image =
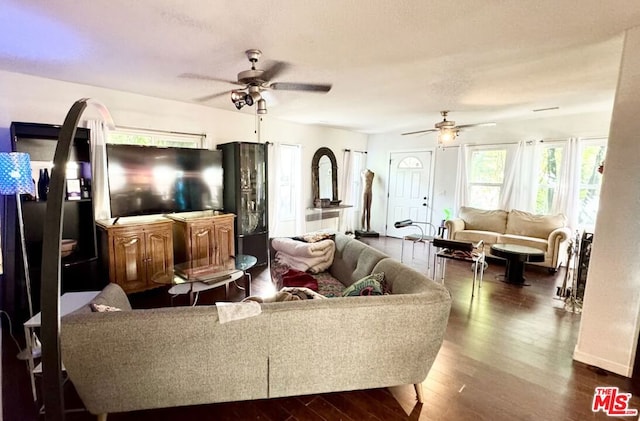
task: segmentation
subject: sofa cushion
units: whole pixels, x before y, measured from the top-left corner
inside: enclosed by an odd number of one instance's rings
[[[374,267],[379,261],[388,256],[380,251],[368,246],[361,241],[352,239],[344,235],[336,236],[336,249],[333,262],[329,270],[332,276],[340,280],[344,285],[348,287],[354,282],[372,273]]]
[[[367,276],[355,282],[343,292],[343,296],[364,296],[383,295],[382,281],[384,280],[384,272],[379,272]]]
[[[538,238],[509,234],[505,234],[500,236],[499,243],[511,244],[531,247],[547,252],[548,245],[548,241]]]
[[[476,243],[482,240],[486,244],[494,244],[498,242],[501,234],[495,232],[472,230],[456,231],[454,240],[467,241],[471,242]]]
[[[563,214],[551,215],[538,215],[523,211],[515,210],[511,210],[508,214],[506,231],[503,233],[530,237],[534,237],[544,239],[548,239],[550,233],[555,229],[566,226],[566,218]]]
[[[465,221],[465,230],[490,231],[500,233],[505,233],[507,222],[507,212],[502,210],[485,210],[468,207],[461,207],[459,213],[459,217]]]

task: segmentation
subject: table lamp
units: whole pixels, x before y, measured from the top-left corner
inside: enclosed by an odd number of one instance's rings
[[[23,216],[20,195],[28,193],[35,196],[35,190],[32,175],[30,157],[28,153],[12,152],[0,152],[0,194],[5,195],[15,195],[18,219],[18,223],[22,254],[22,258],[24,270],[29,312],[30,317],[34,316],[32,303],[31,286],[24,230]],[[40,344],[35,334],[32,340],[32,355],[35,357],[40,355]],[[28,348],[17,355],[19,359],[28,359]]]

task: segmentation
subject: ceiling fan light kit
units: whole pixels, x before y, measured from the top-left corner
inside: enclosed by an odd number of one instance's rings
[[[287,82],[273,83],[270,81],[274,79],[290,66],[284,62],[275,62],[265,69],[257,69],[256,65],[262,54],[260,50],[256,49],[250,49],[245,51],[245,55],[251,64],[251,69],[239,72],[237,75],[237,81],[229,81],[223,80],[213,77],[188,73],[183,74],[182,77],[196,79],[220,81],[245,86],[240,89],[235,89],[230,92],[232,102],[239,111],[245,105],[252,106],[257,103],[257,114],[267,114],[267,106],[265,98],[260,94],[267,90],[281,90],[314,92],[325,93],[330,91],[332,84],[285,83]],[[226,93],[209,95],[196,100],[201,102],[210,100]]]
[[[264,99],[260,99],[257,104],[257,114],[267,114],[266,102]]]
[[[410,132],[402,133],[402,135],[408,135],[423,134],[431,132],[438,132],[438,144],[441,148],[446,144],[453,142],[456,138],[460,130],[466,128],[484,126],[494,126],[496,122],[488,122],[456,126],[455,121],[447,120],[447,118],[449,111],[442,111],[440,112],[443,117],[442,121],[435,124],[433,129],[429,129]]]
[[[441,147],[442,146],[449,143],[454,141],[457,135],[457,130],[453,130],[449,128],[442,128],[439,133],[438,136],[438,143]]]

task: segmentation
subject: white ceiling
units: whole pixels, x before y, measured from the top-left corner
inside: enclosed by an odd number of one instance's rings
[[[236,1],[106,0],[77,1],[59,0],[0,0],[0,69],[187,102],[206,95],[235,88],[234,84],[179,78],[182,73],[195,73],[232,81],[238,72],[250,68],[243,51],[252,47],[263,50],[262,60],[286,61],[292,66],[275,81],[334,84],[329,94],[272,91],[278,102],[268,104],[269,116],[305,123],[323,124],[368,133],[408,131],[430,128],[440,119],[439,110],[452,110],[450,118],[461,124],[517,119],[611,109],[617,79],[624,29],[640,25],[640,5],[637,0],[396,0],[330,0],[320,1],[282,0]],[[236,110],[227,95],[205,103],[212,107]],[[533,113],[533,109],[560,107],[557,111]],[[254,106],[238,112],[256,112]]]

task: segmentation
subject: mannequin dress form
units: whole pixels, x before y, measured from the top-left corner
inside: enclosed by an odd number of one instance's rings
[[[370,215],[372,199],[372,186],[375,173],[368,169],[365,169],[361,174],[363,186],[363,207],[361,221],[362,230],[355,230],[356,237],[378,237],[379,235],[376,231],[371,231],[371,227],[370,223],[371,215]]]

